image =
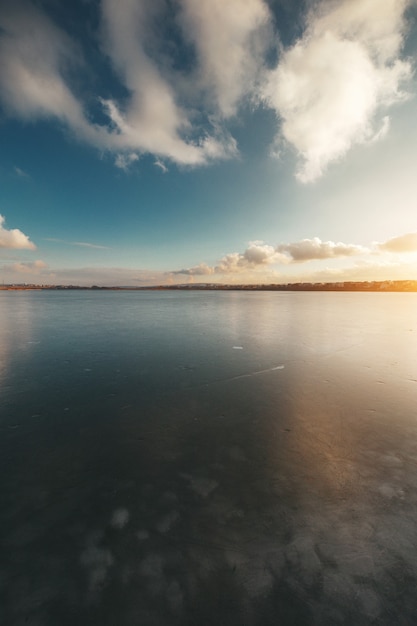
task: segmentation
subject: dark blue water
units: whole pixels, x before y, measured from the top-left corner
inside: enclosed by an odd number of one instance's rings
[[[0,621],[8,626],[154,625],[417,624],[417,294],[363,293],[144,292],[45,292],[0,292],[0,432],[1,496]]]

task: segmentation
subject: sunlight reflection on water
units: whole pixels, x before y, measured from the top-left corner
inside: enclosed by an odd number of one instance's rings
[[[3,365],[1,384],[1,451],[3,506],[0,512],[0,528],[6,555],[0,566],[7,625],[126,624],[325,624],[414,623],[416,619],[415,586],[417,582],[417,294],[245,293],[230,292],[30,293],[1,295]]]

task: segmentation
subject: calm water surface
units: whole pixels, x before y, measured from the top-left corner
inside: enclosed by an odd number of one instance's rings
[[[165,626],[224,625],[231,626],[416,624],[417,615],[417,294],[233,292],[75,292],[0,292],[0,539],[0,621],[8,626]]]

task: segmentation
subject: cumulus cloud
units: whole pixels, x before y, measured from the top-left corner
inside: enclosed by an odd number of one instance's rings
[[[209,266],[205,263],[201,263],[197,265],[189,268],[178,270],[171,272],[173,274],[179,274],[191,276],[200,276],[209,275],[214,273],[214,268]]]
[[[306,239],[296,242],[281,244],[274,247],[261,241],[250,242],[248,246],[243,253],[234,252],[224,256],[217,265],[211,267],[203,263],[193,267],[172,272],[174,274],[195,275],[230,274],[262,269],[273,264],[287,265],[293,263],[303,263],[314,260],[319,260],[346,257],[363,254],[369,252],[368,248],[353,244],[337,243],[331,241],[323,242],[317,237],[310,239]]]
[[[286,279],[311,281],[332,280],[333,275],[355,280],[371,280],[384,278],[382,274],[384,267],[389,270],[387,276],[394,278],[415,276],[415,265],[395,262],[381,256],[375,261],[375,252],[380,253],[386,252],[395,253],[417,252],[417,231],[392,238],[383,243],[375,242],[369,247],[351,243],[324,241],[317,237],[271,246],[261,241],[250,242],[244,252],[234,252],[224,255],[217,264],[212,266],[202,263],[188,268],[170,272],[171,275],[202,276],[251,275],[256,282],[256,273],[271,277],[275,271],[272,266],[284,266],[288,274]],[[345,267],[327,267],[323,269],[316,269],[309,273],[304,270],[301,279],[296,272],[297,266],[305,265],[313,261],[341,260],[355,258],[355,265],[349,269]],[[284,277],[279,275],[280,281]]]
[[[249,242],[249,245],[243,253],[232,253],[225,255],[214,269],[215,273],[225,274],[245,271],[255,269],[261,266],[265,266],[273,263],[279,260],[283,260],[283,257],[271,246],[260,241]]]
[[[413,232],[398,236],[390,239],[382,243],[375,243],[377,249],[384,252],[404,253],[411,252],[417,252],[417,232]]]
[[[173,271],[172,274],[197,275],[226,274],[240,272],[250,269],[254,269],[259,266],[264,266],[272,263],[280,256],[273,247],[264,243],[259,241],[249,243],[248,248],[242,253],[237,252],[226,254],[219,262],[216,266],[209,266],[205,263],[201,263],[195,266],[189,268]]]
[[[30,240],[23,232],[18,229],[14,229],[8,230],[4,227],[5,220],[4,216],[0,215],[0,248],[19,249],[24,249],[35,250],[36,246]]]
[[[411,76],[411,63],[401,59],[400,54],[406,27],[404,13],[409,2],[405,0],[342,0],[338,2],[322,2],[315,5],[308,16],[306,29],[302,37],[291,47],[283,52],[276,69],[266,74],[263,95],[267,104],[275,110],[282,123],[281,135],[298,153],[301,161],[297,174],[300,181],[309,183],[321,176],[331,162],[340,158],[355,144],[382,137],[387,130],[388,118],[384,118],[381,128],[377,127],[377,115],[380,108],[403,99],[402,84]]]
[[[323,242],[317,236],[312,239],[304,239],[300,241],[286,244],[281,244],[277,246],[277,251],[287,256],[291,262],[303,262],[320,259],[327,259],[339,257],[344,257],[362,254],[369,251],[368,249],[354,244],[347,244],[340,242],[335,243],[331,241]]]

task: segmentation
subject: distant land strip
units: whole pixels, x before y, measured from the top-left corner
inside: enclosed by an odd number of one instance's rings
[[[347,291],[370,292],[417,292],[417,280],[388,280],[384,281],[354,281],[314,283],[304,282],[281,284],[233,284],[201,283],[149,286],[104,286],[48,285],[26,284],[6,284],[0,285],[0,290],[6,291],[35,290],[101,290],[124,291],[136,291],[151,290],[155,291],[178,290],[194,290],[249,291]]]

